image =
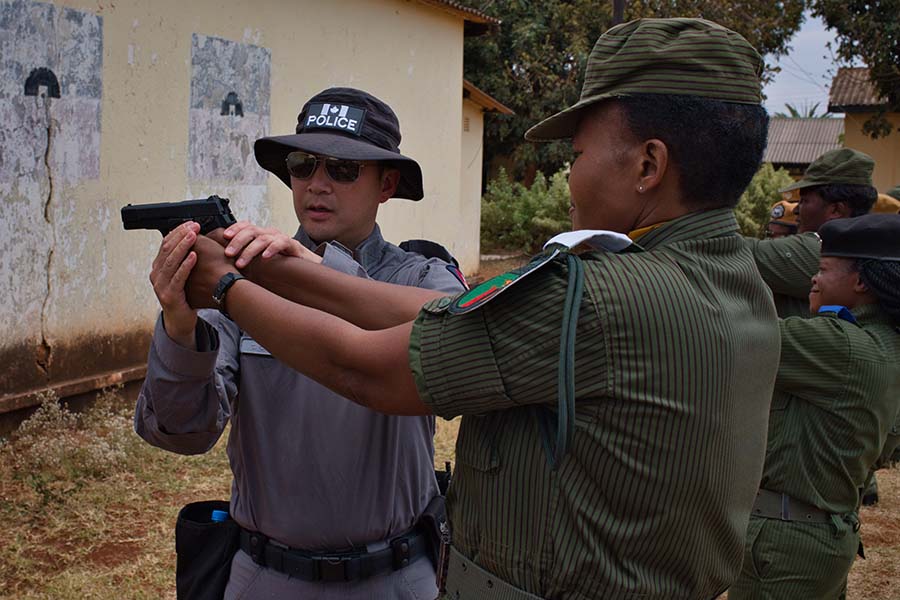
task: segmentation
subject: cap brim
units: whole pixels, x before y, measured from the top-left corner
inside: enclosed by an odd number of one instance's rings
[[[304,133],[291,135],[267,137],[256,140],[254,147],[254,154],[259,165],[277,176],[290,188],[291,184],[285,160],[289,153],[298,150],[315,154],[350,160],[387,162],[400,172],[400,181],[393,197],[418,201],[424,196],[421,168],[416,161],[401,154],[375,146],[365,141],[328,133]]]
[[[524,137],[529,141],[550,141],[560,139],[565,139],[573,137],[584,109],[595,104],[600,101],[608,99],[612,95],[601,95],[580,101],[574,105],[547,118],[527,130]]]
[[[786,187],[780,189],[778,193],[784,193],[790,191],[811,187],[824,185],[823,184],[802,179]]]

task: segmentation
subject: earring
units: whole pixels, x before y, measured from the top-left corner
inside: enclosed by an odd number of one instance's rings
[[[639,186],[638,188],[638,192],[641,193],[643,192],[643,186]]]

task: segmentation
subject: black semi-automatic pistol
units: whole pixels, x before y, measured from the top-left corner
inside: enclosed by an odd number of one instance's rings
[[[201,227],[200,234],[206,234],[220,227],[225,228],[237,222],[229,207],[229,200],[213,194],[205,199],[198,199],[174,202],[135,205],[129,204],[120,209],[125,230],[143,229],[159,230],[164,236],[181,224],[188,221],[197,222]]]

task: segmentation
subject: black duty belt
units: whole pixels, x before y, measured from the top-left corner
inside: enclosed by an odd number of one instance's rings
[[[380,573],[402,569],[426,553],[426,539],[421,533],[412,531],[391,540],[387,548],[372,552],[364,550],[341,552],[310,552],[290,548],[270,539],[263,534],[242,529],[240,536],[240,548],[252,558],[255,563],[305,581],[338,582],[364,579]]]
[[[767,518],[788,521],[816,523],[832,523],[832,514],[812,505],[795,499],[786,494],[763,489],[759,489],[752,510],[752,515]]]

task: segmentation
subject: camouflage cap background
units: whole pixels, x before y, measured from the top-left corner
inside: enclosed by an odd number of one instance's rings
[[[780,224],[791,227],[798,227],[797,216],[795,210],[797,203],[784,200],[774,203],[770,211],[770,223]]]
[[[895,199],[900,200],[900,185],[898,185],[884,193],[888,194],[887,195],[892,197]]]
[[[639,19],[611,28],[598,39],[588,59],[580,100],[574,105],[544,120],[526,132],[526,139],[536,141],[565,138],[573,135],[582,109],[604,99],[639,94],[664,94],[687,95],[743,104],[761,104],[760,76],[763,64],[758,52],[739,34],[713,22],[701,19],[675,18],[671,19]]]
[[[809,165],[802,179],[780,190],[782,192],[816,186],[835,184],[868,185],[872,187],[872,174],[875,163],[873,158],[866,154],[849,148],[827,151]]]
[[[872,213],[887,214],[896,214],[900,213],[900,200],[892,197],[886,194],[878,194],[877,199],[870,212]]]

